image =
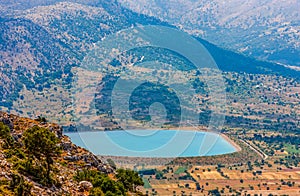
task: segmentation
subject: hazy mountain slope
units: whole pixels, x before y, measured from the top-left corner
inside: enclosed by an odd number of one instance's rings
[[[88,2],[81,1],[81,3],[61,2],[46,6],[40,6],[29,9],[26,10],[17,14],[17,17],[28,19],[45,28],[47,31],[65,44],[73,49],[73,51],[79,53],[76,55],[83,55],[90,47],[104,36],[125,28],[127,28],[138,23],[143,24],[162,24],[159,20],[150,17],[146,17],[142,15],[138,15],[121,7],[116,4],[109,4],[106,2],[99,2],[95,5]]]
[[[157,17],[161,19],[169,22],[203,38],[217,45],[232,49],[264,60],[276,61],[287,64],[300,66],[300,13],[299,15],[300,2],[296,0],[281,1],[275,0],[263,0],[265,1],[255,0],[248,1],[232,0],[228,1],[218,0],[209,1],[191,0],[186,1],[180,0],[150,0],[152,1],[140,0],[135,1],[129,0],[119,0],[123,5],[132,9],[135,11]]]
[[[41,89],[48,86],[58,78],[68,78],[70,72],[71,64],[78,62],[73,52],[66,47],[63,47],[61,42],[52,36],[43,28],[29,20],[23,19],[14,19],[12,18],[8,19],[0,19],[0,35],[1,39],[0,46],[0,72],[1,76],[0,81],[1,92],[0,97],[4,106],[11,106],[13,100],[18,97],[18,93],[25,85],[27,89],[34,88]]]
[[[71,118],[72,108],[71,90],[72,86],[72,67],[79,66],[82,59],[95,42],[100,41],[104,36],[135,25],[140,24],[147,25],[151,24],[158,25],[169,25],[149,16],[137,14],[125,8],[121,7],[118,3],[106,1],[92,1],[56,2],[46,6],[37,6],[40,2],[30,1],[30,8],[18,10],[18,6],[7,2],[12,9],[10,11],[5,4],[6,13],[0,21],[0,40],[0,56],[1,54],[0,65],[1,74],[0,83],[0,105],[3,110],[13,111],[20,114],[34,117],[40,114],[45,114],[59,120]],[[256,60],[215,46],[204,40],[198,39],[209,51],[215,59],[220,69],[224,71],[242,72],[258,74],[280,75],[299,79],[300,75],[297,71],[289,69],[279,65]],[[1,0],[1,2],[2,8],[5,6]]]
[[[105,35],[130,26],[137,23],[149,24],[153,23],[160,24],[159,20],[152,18],[143,16],[139,16],[132,12],[124,9],[117,9],[118,5],[98,2],[101,7],[88,6],[76,3],[63,2],[47,6],[40,6],[25,10],[10,10],[5,7],[8,12],[0,21],[0,66],[1,73],[0,88],[2,92],[0,96],[1,105],[11,109],[13,100],[19,99],[19,92],[24,86],[29,90],[33,88],[40,91],[45,87],[49,88],[51,84],[58,85],[70,84],[70,77],[72,77],[71,68],[78,65],[88,49]],[[11,1],[6,3],[15,8],[19,8],[11,5]],[[38,2],[32,1],[35,6]]]
[[[206,48],[210,53],[214,59],[218,66],[220,70],[224,71],[237,72],[242,72],[256,74],[263,74],[278,75],[295,78],[299,80],[300,78],[300,72],[290,68],[278,64],[265,61],[256,60],[255,58],[251,58],[241,54],[237,53],[218,47],[215,45],[210,43],[203,39],[197,38]]]

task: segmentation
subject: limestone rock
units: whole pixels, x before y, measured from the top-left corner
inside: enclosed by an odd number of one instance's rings
[[[92,183],[88,181],[81,181],[79,184],[79,189],[82,191],[88,191],[92,189],[93,187]]]

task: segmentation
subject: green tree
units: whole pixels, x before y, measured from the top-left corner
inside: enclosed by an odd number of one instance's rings
[[[50,173],[52,169],[52,166],[54,162],[53,158],[59,156],[61,152],[60,148],[58,145],[59,140],[54,133],[47,129],[41,127],[35,126],[25,131],[23,135],[23,139],[25,146],[26,151],[28,154],[28,160],[31,164],[34,158],[37,161],[42,161],[42,165],[44,165],[45,163],[46,169],[46,179],[48,184],[51,184],[51,180]]]
[[[7,149],[13,147],[14,143],[14,140],[11,134],[10,135],[10,130],[8,126],[4,125],[1,121],[0,124],[0,138],[4,140],[4,143],[3,148]]]
[[[107,159],[108,164],[114,169],[118,168],[116,166],[116,165],[113,160],[109,158],[110,159]]]
[[[94,187],[90,193],[90,195],[101,195],[102,193],[106,196],[111,194],[121,196],[125,196],[127,191],[122,183],[114,181],[115,180],[110,179],[108,175],[95,170],[88,170],[86,169],[81,171],[77,171],[77,173],[74,177],[75,180],[80,181],[88,181],[92,183]]]
[[[132,170],[126,169],[119,169],[117,170],[117,174],[116,176],[118,180],[118,182],[121,182],[127,190],[129,190],[135,192],[137,186],[143,186],[144,184],[142,180],[138,174],[138,173]]]

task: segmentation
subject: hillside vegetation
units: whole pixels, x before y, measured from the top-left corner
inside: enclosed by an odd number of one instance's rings
[[[123,29],[138,25],[169,25],[154,18],[133,12],[123,7],[115,1],[84,1],[80,0],[68,2],[58,1],[30,1],[26,6],[19,0],[11,2],[1,3],[1,9],[2,15],[0,21],[0,87],[0,104],[1,110],[33,118],[39,115],[43,115],[55,122],[62,124],[69,124],[74,118],[72,104],[74,69],[80,66],[82,59],[93,46],[104,37]],[[288,80],[299,79],[299,72],[277,64],[259,61],[217,47],[202,39],[198,39],[208,50],[214,58],[218,66],[222,71],[255,74],[277,75],[284,76]],[[169,54],[163,53],[158,56],[151,57],[152,60],[160,60],[162,56],[168,56]],[[147,51],[143,56],[153,55],[153,51]],[[178,67],[185,67],[182,63]]]
[[[136,187],[144,184],[136,172],[130,170],[118,169],[113,168],[108,164],[104,163],[94,155],[88,151],[73,144],[67,136],[62,135],[62,129],[57,125],[45,122],[45,118],[41,118],[33,120],[12,115],[0,112],[0,160],[1,164],[0,169],[1,173],[0,180],[0,195],[22,195],[26,196],[31,195],[127,195],[127,191],[136,192]]]

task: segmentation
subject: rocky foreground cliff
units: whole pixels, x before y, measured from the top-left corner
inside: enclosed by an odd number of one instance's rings
[[[59,156],[53,158],[53,165],[55,168],[55,174],[54,179],[58,180],[50,185],[43,185],[40,183],[33,177],[19,170],[14,158],[13,158],[11,150],[4,147],[6,142],[1,136],[0,159],[0,195],[16,195],[12,187],[13,186],[17,189],[26,189],[26,187],[30,187],[30,194],[35,195],[89,195],[88,190],[92,188],[92,183],[75,180],[74,176],[80,171],[92,170],[95,171],[100,171],[108,176],[113,176],[117,172],[90,152],[73,144],[67,136],[63,135],[61,126],[45,122],[45,119],[40,118],[35,120],[33,120],[26,118],[22,118],[14,115],[10,115],[6,113],[0,112],[0,124],[2,127],[1,133],[3,133],[4,127],[9,127],[9,130],[14,142],[19,146],[16,151],[20,151],[19,154],[26,153],[24,149],[24,143],[22,139],[25,131],[33,127],[40,127],[52,131],[58,139],[58,145],[60,149],[60,153]],[[29,193],[23,191],[23,195],[28,195]],[[14,182],[16,185],[12,185]]]

